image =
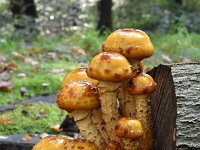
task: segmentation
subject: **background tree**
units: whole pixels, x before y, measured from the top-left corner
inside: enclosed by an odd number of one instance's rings
[[[181,5],[183,4],[183,0],[175,0],[175,3]]]
[[[10,7],[12,14],[13,19],[14,17],[15,24],[15,28],[18,29],[22,29],[26,27],[28,25],[29,27],[30,23],[34,23],[37,16],[36,6],[34,0],[10,0]],[[28,20],[28,24],[27,22]]]
[[[98,6],[99,18],[97,26],[97,30],[100,30],[102,34],[106,29],[110,29],[111,31],[112,27],[112,0],[100,0],[100,2],[99,0],[97,4]]]

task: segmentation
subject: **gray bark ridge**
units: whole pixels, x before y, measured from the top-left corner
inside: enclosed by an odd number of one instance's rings
[[[200,149],[200,63],[186,63],[184,64],[177,64],[171,65],[171,70],[175,87],[175,90],[177,102],[177,118],[176,122],[177,128],[177,135],[176,133],[177,138],[176,140],[177,144],[176,144],[178,149]]]

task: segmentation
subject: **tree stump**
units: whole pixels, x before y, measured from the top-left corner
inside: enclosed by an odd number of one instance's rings
[[[154,129],[154,150],[171,150],[180,149],[187,150],[185,149],[195,150],[200,149],[200,112],[199,114],[200,108],[200,63],[186,63],[182,64],[160,65],[156,67],[148,73],[154,78],[157,83],[157,88],[155,92],[150,96],[153,121]]]

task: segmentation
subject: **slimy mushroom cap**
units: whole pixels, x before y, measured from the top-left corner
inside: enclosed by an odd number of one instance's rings
[[[105,42],[102,46],[102,50],[105,52],[116,52],[120,53],[129,59],[132,59],[141,60],[145,58],[147,58],[153,55],[154,51],[154,48],[148,35],[144,32],[140,30],[136,29],[119,29],[110,34],[107,38]]]
[[[98,81],[93,79],[89,78],[86,73],[86,68],[80,68],[76,69],[68,73],[64,78],[61,85],[61,88],[65,86],[67,84],[74,82],[84,81],[88,81],[95,85],[97,85]]]
[[[86,71],[88,76],[91,78],[102,81],[115,82],[120,82],[131,77],[132,73],[131,66],[126,58],[122,55],[118,53],[112,52],[104,52],[95,56],[91,61],[88,66]]]
[[[59,136],[48,136],[42,139],[38,142],[36,144],[33,148],[32,150],[45,150],[43,149],[48,150],[64,150],[65,144],[68,143],[66,142],[70,140],[69,137],[65,136],[57,135]]]
[[[98,88],[89,82],[83,81],[81,82],[76,82],[70,83],[64,86],[60,91],[57,96],[57,103],[59,108],[62,109],[69,111],[80,110],[88,110],[95,109],[100,107],[100,103],[99,98]]]
[[[135,95],[148,94],[149,94],[155,91],[156,87],[156,84],[151,76],[145,73],[141,73],[139,74],[135,77],[132,78],[130,82],[130,85],[127,90],[128,90],[129,94]]]
[[[143,136],[143,129],[141,124],[140,121],[137,120],[129,117],[125,117],[121,118],[118,122],[118,123],[115,128],[115,134],[120,137],[126,138],[137,139]]]

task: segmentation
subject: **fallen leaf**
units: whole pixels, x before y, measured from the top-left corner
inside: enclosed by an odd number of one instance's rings
[[[6,60],[6,58],[4,56],[0,55],[0,62],[5,62]]]
[[[32,138],[29,134],[25,134],[23,138],[24,141],[31,141],[32,139]]]
[[[12,51],[12,55],[13,55],[19,60],[24,61],[25,60],[25,56],[19,53],[14,51],[13,53]]]
[[[69,48],[68,46],[68,49],[74,52],[79,55],[84,55],[85,57],[86,53],[83,49],[79,48],[81,47],[74,46],[70,46]]]
[[[0,118],[0,124],[11,124],[12,122],[10,118]]]
[[[48,73],[55,74],[61,74],[65,73],[64,70],[65,69],[51,69],[53,70],[49,70]]]
[[[42,138],[42,139],[50,135],[46,133],[42,133],[41,135],[40,133],[40,138]]]
[[[58,54],[55,52],[48,52],[47,55],[51,57],[53,60],[57,60],[58,58]]]
[[[11,91],[12,89],[12,85],[10,81],[0,81],[0,90],[7,91]]]
[[[26,74],[24,73],[18,73],[17,76],[18,78],[22,78],[26,77]]]
[[[48,117],[48,114],[42,113],[44,112],[40,112],[36,114],[36,119],[45,118],[43,117]]]
[[[162,54],[162,58],[164,62],[168,63],[172,63],[173,61],[170,57],[170,56],[166,54]]]
[[[57,132],[61,132],[62,131],[59,127],[61,126],[59,125],[53,125],[51,126],[50,127],[50,128]]]
[[[20,93],[22,97],[23,97],[28,91],[26,87],[21,87],[20,89]]]

